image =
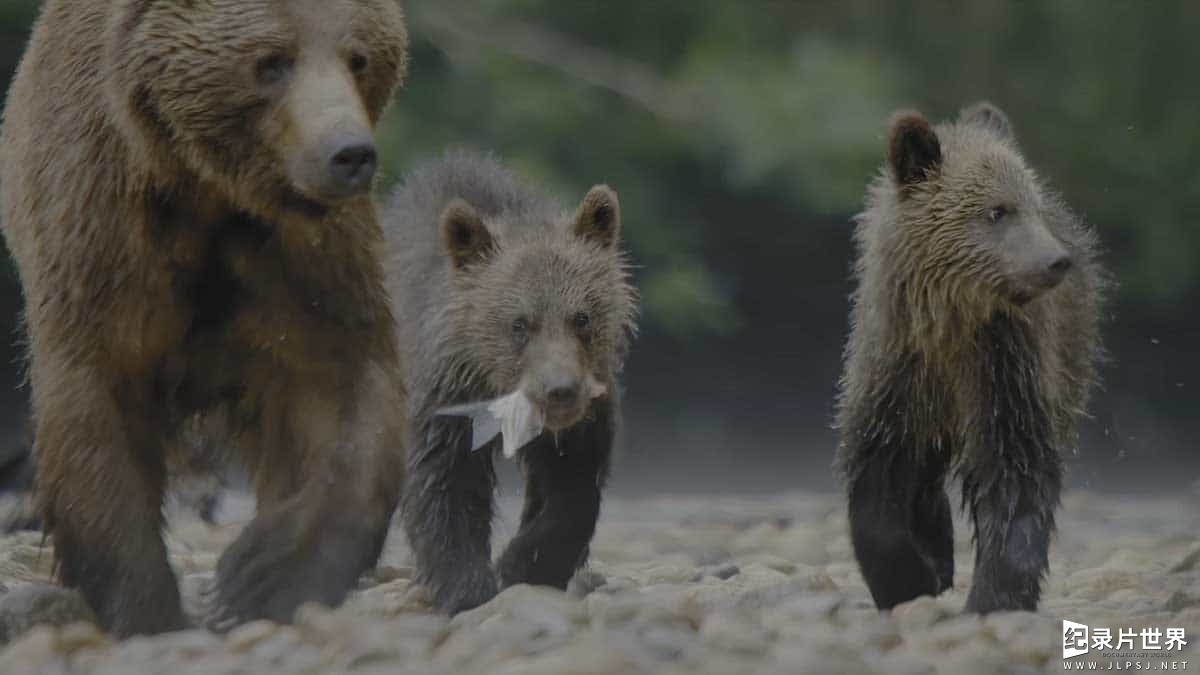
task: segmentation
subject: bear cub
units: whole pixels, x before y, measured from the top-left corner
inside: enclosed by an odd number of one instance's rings
[[[887,163],[869,190],[864,211],[856,217],[857,281],[840,390],[838,469],[847,486],[851,539],[860,568],[877,606],[885,610],[921,595],[938,594],[952,586],[954,569],[951,507],[943,485],[951,473],[961,480],[963,501],[975,524],[976,564],[966,607],[971,612],[1036,609],[1062,481],[1062,451],[1076,442],[1076,424],[1085,409],[1101,352],[1097,323],[1104,284],[1094,233],[1038,180],[1021,154],[1005,114],[983,102],[962,111],[957,121],[933,126],[917,112],[897,113],[891,125]]]
[[[619,240],[620,212],[617,194],[607,186],[592,187],[575,211],[568,213],[490,158],[460,152],[447,154],[414,170],[396,193],[385,216],[388,280],[396,314],[407,318],[398,328],[411,411],[409,474],[403,505],[404,523],[417,559],[418,574],[438,607],[453,614],[488,601],[502,587],[522,582],[564,588],[576,569],[585,562],[599,512],[613,441],[621,419],[617,377],[635,324],[636,298]],[[497,398],[521,391],[545,419],[545,430],[516,453],[527,486],[519,530],[493,570],[490,542],[494,485],[493,458],[500,436],[473,452],[471,420],[438,413],[448,406]]]

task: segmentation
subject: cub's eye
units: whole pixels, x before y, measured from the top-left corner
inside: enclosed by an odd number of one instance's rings
[[[356,74],[360,74],[366,70],[369,64],[368,57],[360,53],[353,53],[349,59],[349,66],[351,71]]]
[[[996,224],[1002,220],[1006,216],[1012,214],[1012,209],[1006,206],[996,206],[987,210],[987,220],[992,224]]]
[[[523,318],[518,318],[513,321],[511,325],[512,334],[519,339],[523,339],[528,336],[529,328],[529,321]]]
[[[591,318],[589,314],[585,312],[579,312],[574,314],[571,320],[572,326],[578,331],[586,331],[590,329],[591,325]]]
[[[273,54],[260,58],[255,64],[255,74],[260,86],[270,86],[285,80],[293,65],[293,59],[283,54]]]

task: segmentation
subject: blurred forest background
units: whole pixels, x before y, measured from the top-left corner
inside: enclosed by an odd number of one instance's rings
[[[415,160],[454,145],[494,150],[514,168],[574,204],[591,184],[604,181],[617,188],[644,298],[642,329],[627,369],[627,430],[613,479],[616,490],[771,490],[802,487],[831,489],[832,405],[846,328],[851,219],[883,157],[885,120],[898,107],[914,107],[942,119],[974,100],[989,99],[1009,112],[1030,162],[1102,233],[1108,264],[1120,282],[1105,329],[1112,358],[1071,466],[1071,483],[1118,491],[1198,489],[1200,425],[1200,91],[1194,72],[1200,61],[1200,3],[1181,1],[936,2],[720,0],[410,0],[406,3],[413,40],[411,78],[382,129],[385,183],[397,181]],[[3,371],[0,430],[14,439],[24,412],[15,329],[21,295],[9,263],[0,290],[0,326],[15,337],[2,343],[12,367]],[[39,4],[31,0],[0,0],[0,84],[8,84]]]

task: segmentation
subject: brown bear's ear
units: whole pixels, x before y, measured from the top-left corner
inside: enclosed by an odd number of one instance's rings
[[[981,101],[965,108],[961,111],[959,121],[963,124],[973,125],[990,131],[1000,137],[1006,139],[1014,139],[1014,134],[1007,115],[994,105],[985,101]]]
[[[495,244],[493,239],[478,213],[470,204],[459,198],[454,198],[445,208],[442,215],[441,225],[443,240],[455,268],[460,269],[484,260],[494,251]]]
[[[591,188],[580,204],[576,214],[573,229],[575,235],[606,247],[614,246],[618,238],[620,227],[620,208],[617,193],[606,185],[598,185]]]
[[[907,111],[894,114],[889,137],[889,151],[888,158],[898,184],[902,186],[914,185],[924,181],[930,171],[940,168],[942,157],[939,140],[926,118],[916,112]]]

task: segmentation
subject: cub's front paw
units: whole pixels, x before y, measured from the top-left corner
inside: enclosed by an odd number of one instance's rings
[[[1037,611],[1037,597],[1027,590],[1014,592],[992,587],[988,584],[977,583],[971,589],[964,610],[967,613],[985,614],[1001,611]]]
[[[480,606],[495,597],[498,591],[497,581],[490,568],[484,568],[457,575],[451,575],[447,579],[431,583],[434,604],[440,609],[452,615]]]

